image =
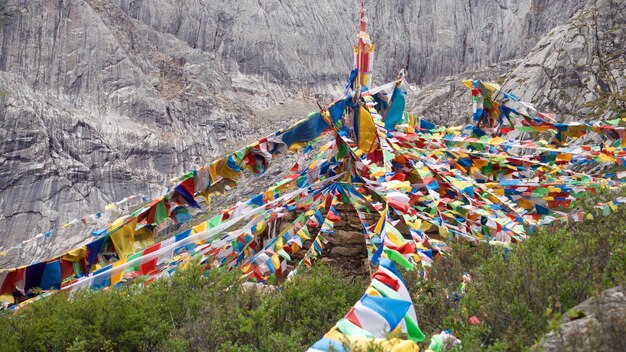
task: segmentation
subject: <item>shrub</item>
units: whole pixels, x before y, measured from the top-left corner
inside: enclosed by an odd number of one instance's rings
[[[473,281],[467,290],[467,296],[460,301],[460,316],[455,316],[449,311],[447,320],[463,340],[464,347],[473,350],[486,347],[497,349],[517,350],[531,345],[549,329],[548,320],[565,314],[567,310],[593,295],[597,291],[624,283],[624,275],[626,271],[626,260],[624,244],[626,240],[626,210],[621,208],[613,214],[567,227],[556,227],[541,231],[538,235],[530,237],[525,243],[515,246],[507,254],[502,250],[495,251],[473,274]],[[467,321],[472,314],[478,316],[482,322],[481,326],[470,326]]]
[[[191,320],[178,331],[184,339],[191,342],[190,351],[210,350],[233,351],[303,351],[317,340],[339,320],[360,297],[365,289],[364,285],[352,285],[331,269],[323,265],[316,265],[310,270],[303,273],[296,283],[286,283],[281,290],[271,293],[260,294],[258,290],[252,289],[246,290],[242,293],[233,293],[232,299],[223,299],[224,303],[217,301],[215,305],[205,304],[199,319]],[[227,302],[237,302],[231,306],[225,306]]]
[[[147,287],[138,283],[121,288],[104,291],[78,291],[70,299],[63,293],[44,298],[26,307],[16,314],[0,316],[0,351],[276,351],[302,351],[319,339],[362,295],[369,278],[363,278],[355,284],[343,278],[337,271],[319,263],[301,274],[296,283],[285,283],[281,289],[243,289],[240,274],[217,269],[207,273],[198,265],[192,265],[167,280],[157,280]],[[481,244],[453,243],[450,253],[434,262],[427,281],[418,280],[418,271],[402,273],[413,298],[420,327],[428,336],[448,328],[463,341],[463,350],[519,350],[531,345],[550,329],[557,328],[555,322],[571,308],[600,290],[626,282],[626,209],[620,208],[612,214],[569,226],[553,226],[508,249]],[[455,297],[464,271],[473,276],[465,297]],[[625,325],[606,322],[606,330],[619,337]],[[467,321],[475,315],[480,319],[480,325],[472,325]],[[377,346],[368,346],[366,350],[375,350]]]
[[[483,243],[476,245],[463,242],[452,243],[450,252],[432,263],[432,269],[428,272],[429,279],[425,281],[418,280],[418,271],[403,273],[403,277],[406,278],[408,288],[412,296],[420,328],[426,336],[430,336],[448,328],[447,323],[444,319],[447,315],[453,315],[458,312],[458,308],[460,297],[459,287],[464,273],[472,273],[487,258],[491,255],[492,251],[491,247]]]
[[[13,315],[5,314],[0,319],[0,351],[207,351],[301,351],[316,341],[341,318],[358,299],[364,290],[364,286],[351,284],[329,268],[319,264],[302,274],[296,285],[290,284],[277,291],[250,289],[242,290],[240,273],[217,270],[205,273],[199,265],[192,265],[187,269],[178,271],[171,280],[158,280],[147,286],[136,284],[125,287],[101,291],[80,290],[69,299],[63,292],[35,302]]]

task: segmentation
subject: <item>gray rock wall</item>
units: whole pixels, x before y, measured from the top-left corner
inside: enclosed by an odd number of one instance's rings
[[[139,192],[152,196],[160,195],[171,178],[295,120],[340,89],[352,64],[352,50],[357,25],[356,2],[261,0],[257,1],[161,0],[0,0],[0,246],[8,247],[53,226],[102,209],[108,203]],[[441,77],[525,57],[539,38],[587,6],[588,1],[567,0],[545,1],[474,0],[469,2],[424,0],[420,1],[367,1],[372,36],[377,45],[374,81],[381,83],[391,79],[408,57],[412,82],[425,84]],[[19,254],[28,259],[34,249],[41,255],[82,240],[88,231],[77,226],[58,237]],[[437,106],[437,100],[425,92],[422,97]],[[598,41],[599,48],[609,41]]]
[[[170,0],[143,1],[117,0],[118,7],[132,18],[148,25],[156,31],[173,35],[185,42],[191,47],[215,54],[228,72],[259,75],[267,79],[300,89],[302,83],[314,86],[342,79],[351,67],[353,58],[350,49],[356,35],[358,1],[287,1],[277,0],[185,1],[182,5]],[[413,82],[419,83],[514,58],[523,57],[542,35],[568,19],[587,4],[588,0],[559,0],[555,1],[533,0],[477,0],[462,2],[451,0],[437,1],[413,0],[383,1],[366,1],[372,38],[379,47],[375,67],[380,82],[392,79],[408,58]]]
[[[623,336],[626,332],[626,291],[622,285],[602,291],[569,310],[565,317],[561,319],[560,324],[557,329],[549,333],[537,344],[530,351],[558,352],[563,351],[626,351],[626,340]]]
[[[523,100],[549,111],[554,111],[578,120],[619,117],[626,113],[626,2],[622,0],[598,0],[591,6],[579,12],[565,24],[555,28],[540,40],[524,59],[521,64],[508,74],[503,89],[514,92]]]
[[[408,108],[415,113],[440,124],[455,125],[469,122],[472,108],[469,90],[461,84],[462,80],[476,78],[502,84],[502,89],[513,93],[525,102],[533,104],[539,111],[556,113],[559,120],[570,120],[583,121],[609,119],[626,116],[626,44],[626,3],[622,0],[598,0],[588,5],[563,24],[555,27],[538,42],[523,58],[500,62],[496,64],[450,76],[440,78],[436,81],[412,89]],[[511,103],[514,107],[522,107],[518,104]]]

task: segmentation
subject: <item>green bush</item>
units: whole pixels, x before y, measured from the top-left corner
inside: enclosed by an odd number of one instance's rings
[[[616,212],[608,216],[570,226],[561,226],[543,230],[538,235],[532,236],[523,244],[512,246],[511,250],[494,249],[491,256],[473,272],[473,283],[467,287],[467,295],[460,302],[460,311],[448,313],[446,321],[463,341],[464,348],[471,350],[490,348],[494,350],[517,350],[529,347],[551,328],[549,321],[560,317],[571,308],[592,296],[595,292],[624,283],[624,275],[626,271],[626,210],[621,208]],[[469,316],[477,315],[482,322],[480,326],[468,325]]]
[[[274,293],[259,294],[256,289],[247,289],[243,293],[232,292],[232,297],[223,300],[227,302],[237,302],[236,306],[227,306],[218,300],[204,305],[199,318],[188,321],[187,325],[178,330],[182,337],[191,343],[190,351],[210,350],[233,351],[302,351],[317,340],[339,320],[360,297],[365,289],[364,285],[352,285],[331,269],[323,265],[317,265],[311,270],[303,273],[296,283],[286,283],[281,290]]]
[[[44,298],[26,307],[16,314],[0,316],[0,351],[303,351],[322,336],[362,295],[369,278],[354,283],[342,278],[341,273],[319,264],[301,274],[296,283],[285,283],[282,288],[272,289],[243,288],[239,273],[216,270],[206,273],[199,265],[192,265],[168,280],[157,280],[147,287],[140,284],[104,291],[79,291],[70,299],[63,293]],[[601,290],[626,283],[626,209],[621,207],[611,215],[567,226],[556,226],[543,230],[523,243],[506,249],[485,244],[453,243],[451,252],[434,262],[427,281],[418,280],[418,270],[402,273],[413,298],[420,327],[429,336],[447,328],[463,341],[463,350],[520,350],[531,346],[548,331],[558,327],[557,321],[573,307]],[[454,297],[465,271],[473,277],[464,297]],[[480,319],[480,325],[469,325],[472,315]],[[623,326],[614,325],[617,337]]]
[[[491,255],[491,247],[483,243],[476,245],[465,242],[456,242],[451,244],[451,250],[443,257],[433,262],[429,275],[429,279],[425,281],[419,280],[417,271],[403,273],[412,296],[420,328],[426,336],[430,336],[448,328],[448,322],[442,318],[453,314],[458,313],[458,308],[460,297],[459,287],[464,273],[472,273],[487,258]]]
[[[363,285],[353,285],[329,268],[319,264],[302,274],[296,286],[288,284],[281,290],[242,289],[239,273],[215,270],[205,274],[201,267],[194,265],[177,273],[172,280],[157,280],[149,286],[136,285],[104,291],[79,290],[70,300],[62,293],[41,299],[13,315],[6,314],[0,318],[0,351],[216,351],[301,351],[321,337],[358,300],[364,289]]]
[[[559,318],[570,309],[601,290],[626,283],[626,210],[622,207],[608,216],[599,215],[593,206],[601,201],[616,198],[616,193],[602,192],[583,202],[586,213],[596,213],[595,219],[568,225],[556,225],[544,229],[523,243],[504,248],[461,241],[451,243],[452,250],[434,262],[427,281],[419,281],[417,272],[403,273],[413,298],[420,327],[428,337],[445,329],[451,329],[454,335],[463,341],[462,350],[519,350],[530,346],[550,330],[558,327]],[[467,287],[467,297],[456,297],[454,293],[458,291],[464,271],[471,275],[472,281]],[[477,326],[469,324],[468,319],[476,315],[482,322]],[[428,341],[423,341],[422,347],[428,347]]]

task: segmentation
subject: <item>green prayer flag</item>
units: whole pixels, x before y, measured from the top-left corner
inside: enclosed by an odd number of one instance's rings
[[[276,251],[276,253],[285,259],[289,261],[291,260],[291,258],[287,252],[281,248]]]
[[[143,252],[137,252],[127,257],[127,262],[129,262],[142,256],[143,254]],[[134,265],[136,266],[128,267],[126,268],[125,273],[128,273],[133,272],[138,270],[139,266],[140,265]]]
[[[390,259],[407,270],[409,270],[409,271],[413,269],[413,264],[408,261],[402,254],[394,250],[385,247],[384,251]]]
[[[415,323],[407,313],[404,318],[407,330],[407,334],[409,338],[410,339],[416,342],[420,342],[424,340],[426,336],[425,335],[418,326],[416,321]]]
[[[613,125],[618,125],[621,120],[621,118],[617,118],[612,120],[607,120],[606,123]]]
[[[157,203],[156,207],[155,216],[155,223],[158,224],[162,223],[168,219],[168,213],[167,208],[165,204],[165,199]]]
[[[208,220],[208,228],[213,228],[219,225],[221,222],[222,215],[220,214],[218,214]]]
[[[341,318],[336,324],[337,329],[342,333],[347,336],[357,337],[374,338],[375,336],[371,333],[359,327],[351,322],[345,318]]]

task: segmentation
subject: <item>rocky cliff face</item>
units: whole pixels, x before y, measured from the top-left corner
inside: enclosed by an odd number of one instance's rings
[[[507,75],[503,89],[514,92],[522,99],[548,111],[558,112],[567,117],[582,120],[593,118],[607,119],[626,114],[626,3],[622,0],[601,0],[581,11],[563,25],[556,27],[540,40],[519,65]]]
[[[75,217],[102,209],[106,203],[140,192],[153,197],[164,191],[168,179],[295,120],[338,90],[352,65],[351,46],[356,33],[356,2],[259,0],[219,1],[130,0],[68,0],[50,1],[0,0],[0,246],[7,247]],[[423,86],[415,91],[419,101],[414,111],[438,114],[438,121],[457,122],[448,117],[459,107],[468,110],[469,95],[453,83],[458,77],[489,72],[534,95],[523,97],[542,106],[574,109],[605,98],[620,101],[611,94],[623,94],[623,52],[624,10],[622,1],[533,0],[426,1],[367,2],[372,37],[378,45],[375,82],[387,82],[408,59],[412,82]],[[86,231],[78,226],[63,233],[66,246],[83,239]],[[574,77],[569,68],[574,60],[589,70]],[[60,245],[57,237],[45,251],[39,250],[40,256]],[[443,76],[458,75],[431,86],[425,85]],[[483,70],[491,64],[498,70]]]
[[[74,218],[103,208],[105,204],[139,192],[153,197],[164,191],[167,180],[195,166],[203,165],[218,155],[238,145],[242,145],[278,126],[288,118],[300,115],[312,108],[299,102],[294,109],[270,122],[265,111],[271,102],[290,101],[292,94],[252,77],[226,74],[210,53],[195,49],[171,35],[161,34],[127,16],[111,2],[29,2],[7,5],[1,34],[2,46],[0,57],[0,84],[2,99],[0,106],[0,181],[2,218],[0,222],[0,244],[7,246]],[[83,238],[77,225],[73,242]]]
[[[268,80],[299,89],[303,86],[319,87],[321,83],[333,84],[343,79],[352,62],[352,53],[349,49],[355,39],[358,1],[339,2],[328,0],[304,1],[259,0],[225,1],[187,1],[183,7],[171,0],[144,1],[119,0],[115,2],[125,14],[160,33],[171,34],[191,47],[214,54],[229,72],[261,76]],[[402,0],[393,2],[367,1],[371,34],[379,48],[375,66],[378,74],[386,79],[393,78],[408,58],[413,81],[420,83],[444,76],[525,55],[541,36],[567,20],[587,4],[586,0],[563,0],[555,1],[533,0],[481,0],[462,3],[452,0],[436,1]]]
[[[501,62],[459,74],[440,78],[434,82],[417,87],[412,90],[411,109],[416,113],[439,123],[452,125],[470,122],[471,104],[467,89],[460,82],[465,79],[477,78],[502,84],[502,89],[514,93],[522,100],[532,104],[540,111],[557,113],[557,119],[584,121],[588,120],[609,119],[626,115],[626,44],[626,2],[619,0],[599,0],[587,6],[564,23],[550,30],[524,57]]]

